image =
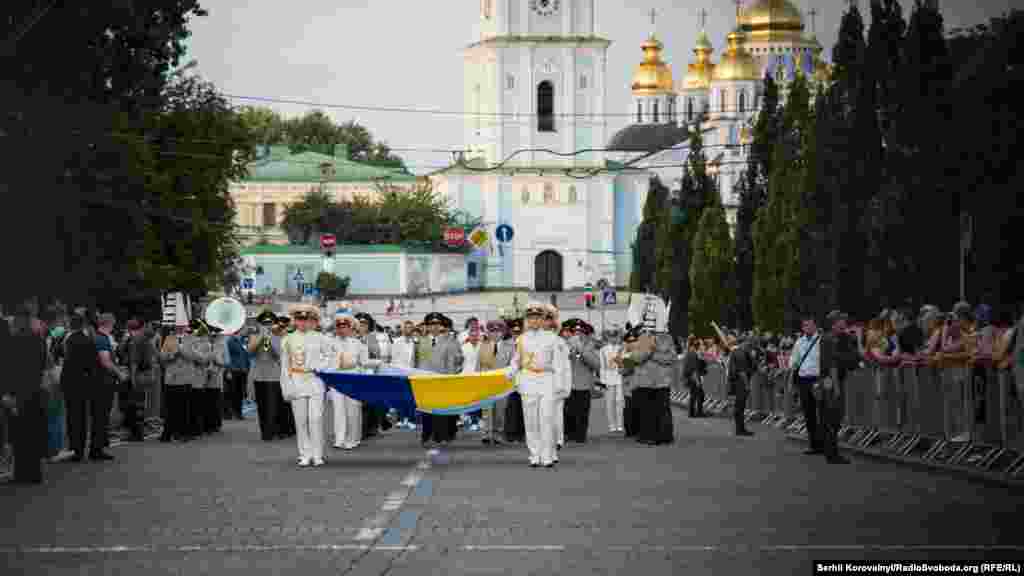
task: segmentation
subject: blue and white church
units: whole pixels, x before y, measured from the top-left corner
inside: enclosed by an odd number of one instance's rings
[[[469,260],[470,281],[489,288],[522,288],[543,292],[578,288],[604,280],[615,286],[627,285],[632,266],[632,245],[641,220],[651,177],[656,174],[670,187],[682,170],[649,168],[685,160],[685,142],[698,114],[704,113],[703,129],[713,131],[710,141],[737,139],[756,111],[758,79],[781,64],[754,59],[743,44],[752,33],[774,41],[772,18],[778,3],[786,7],[785,37],[804,41],[791,16],[800,13],[785,0],[755,0],[731,35],[719,75],[715,76],[710,43],[703,32],[696,53],[698,66],[691,65],[683,90],[676,91],[670,67],[661,58],[662,45],[653,32],[641,47],[642,59],[633,75],[630,114],[636,121],[616,134],[609,134],[606,110],[607,53],[612,41],[598,35],[600,7],[598,0],[481,0],[477,40],[464,50],[465,146],[468,154],[453,166],[429,175],[435,189],[455,208],[481,220],[491,236],[491,248]],[[717,98],[732,98],[742,89],[745,100],[739,115],[728,104],[717,103],[718,113],[709,118]],[[514,231],[510,243],[497,242],[494,232],[504,224]],[[805,64],[794,52],[790,59],[814,70],[810,58]],[[744,30],[742,23],[756,20],[757,29]],[[768,24],[754,16],[766,12]]]

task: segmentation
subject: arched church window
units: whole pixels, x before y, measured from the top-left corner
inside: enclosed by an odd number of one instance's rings
[[[554,194],[554,189],[553,184],[549,183],[545,183],[543,191],[543,200],[545,204],[553,204],[555,199]]]
[[[575,185],[570,185],[568,193],[568,201],[571,205],[577,203],[578,199],[578,195],[577,190]]]
[[[588,88],[588,80],[586,75],[585,74],[581,74],[579,78],[579,89],[584,90]]]
[[[527,185],[523,185],[521,192],[521,200],[523,204],[529,204],[530,200],[530,191]]]
[[[659,101],[655,100],[653,103],[653,122],[658,124],[659,120]]]
[[[636,123],[642,123],[643,112],[642,109],[642,103],[637,101]]]
[[[554,94],[554,88],[551,81],[546,80],[539,83],[537,90],[538,132],[555,132],[555,124],[554,117],[555,113]]]
[[[694,114],[694,100],[692,96],[687,99],[687,110],[686,112],[688,121],[692,121]]]
[[[746,112],[746,101],[745,92],[740,91],[738,95],[738,108],[740,112]]]
[[[507,90],[511,90],[515,88],[515,78],[513,74],[507,74],[506,79],[505,86]]]
[[[720,111],[724,113],[727,109],[727,93],[724,89],[720,91]]]

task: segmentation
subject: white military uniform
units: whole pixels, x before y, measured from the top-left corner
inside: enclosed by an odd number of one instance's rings
[[[624,397],[622,383],[622,377],[617,365],[612,361],[621,349],[621,345],[616,343],[609,343],[600,349],[600,358],[601,362],[600,377],[601,381],[607,388],[605,395],[606,414],[610,432],[624,431]]]
[[[350,450],[360,445],[362,433],[362,403],[331,388],[327,391],[333,408],[334,424],[334,447]],[[361,341],[354,336],[345,338],[333,338],[334,351],[331,368],[350,373],[361,373],[369,363],[369,356],[368,347]]]
[[[292,333],[285,337],[282,348],[282,363],[281,385],[283,398],[291,403],[295,421],[300,466],[323,464],[324,436],[323,416],[324,384],[313,372],[327,368],[325,349],[330,350],[330,345],[320,333],[310,331]]]
[[[553,424],[555,428],[555,439],[558,447],[564,446],[565,401],[570,396],[572,388],[572,367],[569,357],[570,350],[567,341],[553,331],[551,332],[556,338],[558,354],[561,359],[560,366],[564,367],[556,374],[554,399],[555,403],[553,416]],[[558,461],[557,451],[554,461]]]
[[[555,393],[559,386],[558,380],[567,368],[568,357],[560,352],[559,346],[560,338],[548,330],[527,331],[518,338],[511,363],[507,371],[517,377],[517,387],[523,401],[524,423],[530,464],[549,466],[556,462]]]

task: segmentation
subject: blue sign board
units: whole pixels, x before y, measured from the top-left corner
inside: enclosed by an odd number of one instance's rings
[[[506,224],[500,224],[496,229],[495,235],[499,242],[506,243],[511,241],[514,235],[513,229],[510,225]]]
[[[613,305],[617,304],[617,296],[614,290],[609,289],[602,292],[602,304],[606,306]]]

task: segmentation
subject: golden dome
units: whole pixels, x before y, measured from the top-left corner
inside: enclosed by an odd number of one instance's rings
[[[644,54],[644,59],[638,66],[633,76],[632,85],[632,92],[642,94],[669,93],[674,92],[674,84],[670,67],[662,61],[660,55],[663,46],[653,35],[641,46]]]
[[[753,57],[742,47],[743,37],[742,33],[735,31],[728,35],[728,47],[719,63],[714,66],[713,80],[760,80],[760,73],[758,67]]]
[[[803,19],[800,10],[787,0],[755,0],[751,5],[743,9],[739,16],[738,23],[743,31],[780,30],[803,31]]]
[[[696,61],[689,64],[686,76],[684,82],[684,89],[707,89],[713,76],[715,66],[710,57],[713,51],[713,47],[705,32],[702,30],[698,37],[694,50]]]

